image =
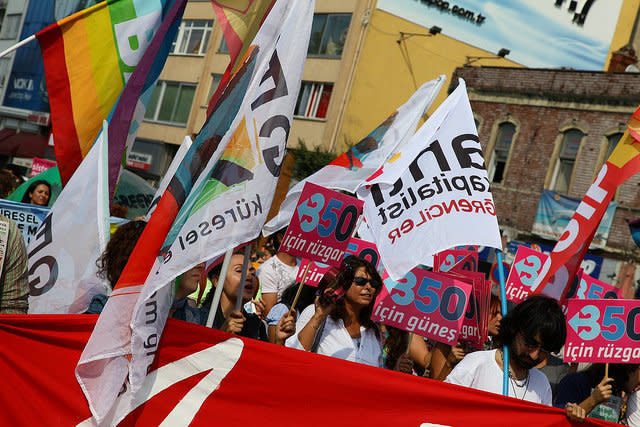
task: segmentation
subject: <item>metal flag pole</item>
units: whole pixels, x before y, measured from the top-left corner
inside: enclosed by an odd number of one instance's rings
[[[500,288],[501,310],[503,319],[507,314],[507,304],[505,284],[502,255],[502,251],[496,249],[496,253],[498,273]],[[508,396],[509,394],[509,353],[508,346],[503,343],[503,395]]]

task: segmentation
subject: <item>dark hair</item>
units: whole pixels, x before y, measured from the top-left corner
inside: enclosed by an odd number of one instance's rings
[[[354,280],[356,271],[363,266],[373,282],[377,282],[375,293],[370,304],[361,310],[359,317],[360,324],[368,328],[372,328],[378,333],[377,325],[371,320],[371,316],[376,297],[382,288],[382,281],[379,274],[373,265],[367,261],[350,254],[343,260],[338,273],[331,283],[326,287],[336,289],[342,287],[345,292],[350,288]],[[341,319],[344,320],[346,313],[345,302],[344,298],[337,301],[335,310],[329,315],[335,320]]]
[[[6,170],[0,170],[0,198],[4,199],[10,195],[13,191],[15,186],[15,177],[10,171]]]
[[[305,284],[302,289],[295,308],[297,311],[301,312],[308,306],[314,303],[315,298],[316,294],[316,288]],[[286,288],[283,292],[279,302],[284,304],[291,309],[291,304],[292,304],[298,289],[300,283],[294,283]]]
[[[98,276],[102,278],[106,278],[113,289],[127,263],[132,252],[136,244],[146,225],[145,221],[139,220],[126,223],[120,226],[112,236],[104,251],[96,262],[98,269]]]
[[[566,339],[566,327],[564,315],[561,308],[556,300],[545,296],[537,295],[528,298],[519,304],[502,319],[499,333],[496,339],[499,345],[511,345],[516,335],[519,333],[526,337],[532,338],[539,334],[542,347],[552,352],[557,353],[564,344]]]
[[[51,198],[51,187],[50,183],[45,180],[39,179],[40,180],[33,181],[29,186],[25,192],[21,201],[23,203],[31,203],[31,198],[30,196],[35,190],[39,185],[45,185],[48,187],[50,195],[49,201],[47,203],[47,207]]]
[[[625,386],[628,381],[630,376],[638,369],[640,368],[640,364],[609,364],[609,376],[614,379],[614,387],[617,392],[622,390],[630,394],[633,390],[625,390]]]
[[[387,351],[387,356],[385,362],[385,368],[393,370],[398,360],[402,354],[406,352],[409,341],[409,334],[408,332],[391,326],[385,325],[388,335],[385,343],[385,347]]]

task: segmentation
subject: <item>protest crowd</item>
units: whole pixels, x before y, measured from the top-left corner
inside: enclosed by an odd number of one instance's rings
[[[123,150],[135,120],[133,104],[147,100],[175,33],[185,1],[163,0],[161,23],[148,47],[109,114],[93,123],[91,149],[71,166],[59,162],[64,189],[54,197],[53,184],[37,176],[24,183],[9,170],[0,170],[0,198],[4,204],[0,222],[0,315],[0,332],[7,332],[26,318],[54,321],[51,315],[68,316],[69,322],[89,322],[92,331],[75,363],[75,378],[88,403],[85,413],[99,424],[116,424],[141,404],[135,393],[152,393],[145,381],[158,381],[171,364],[154,359],[163,350],[163,330],[180,326],[186,331],[220,330],[218,349],[263,341],[265,354],[306,354],[310,371],[318,360],[311,353],[374,368],[367,375],[411,381],[417,386],[454,393],[466,388],[505,396],[503,402],[521,401],[562,409],[562,422],[578,424],[602,419],[640,427],[640,333],[635,325],[640,300],[623,300],[615,287],[589,277],[578,269],[615,187],[640,170],[639,110],[632,116],[627,131],[585,200],[595,215],[569,230],[549,256],[529,249],[518,250],[510,270],[494,276],[491,265],[501,266],[503,242],[464,80],[416,131],[417,124],[444,83],[443,77],[426,83],[373,132],[329,164],[291,188],[273,216],[267,217],[280,171],[277,161],[283,152],[302,71],[313,11],[313,1],[272,1],[268,9],[257,9],[245,28],[254,28],[233,46],[232,64],[212,99],[203,130],[180,149],[144,215],[133,218],[114,199]],[[243,143],[247,122],[259,129],[261,146]],[[540,264],[534,276],[528,276],[513,266],[534,258]],[[37,232],[17,226],[27,214],[39,218]],[[70,120],[75,143],[90,121]],[[493,261],[479,261],[480,247],[495,248]],[[192,368],[199,363],[187,342],[183,350]],[[38,40],[46,47],[58,42],[42,33]],[[261,397],[252,395],[245,406],[250,409]],[[221,365],[233,359],[230,352],[220,355]],[[196,413],[203,401],[190,394]],[[212,390],[225,389],[224,374]],[[523,413],[541,410],[542,406],[531,405]],[[13,415],[5,412],[0,418],[9,422]],[[223,12],[226,6],[214,1],[214,7]],[[4,355],[12,344],[2,342]],[[519,424],[515,419],[496,423]]]

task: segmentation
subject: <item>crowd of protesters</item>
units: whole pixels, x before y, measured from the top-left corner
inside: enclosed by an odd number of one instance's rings
[[[606,376],[604,365],[570,366],[562,379],[553,378],[553,387],[541,368],[551,359],[559,360],[566,335],[565,318],[556,300],[540,296],[530,297],[510,310],[506,317],[502,318],[499,298],[492,294],[489,309],[489,338],[482,351],[476,351],[463,341],[452,346],[374,322],[371,317],[375,301],[383,285],[380,275],[370,263],[354,256],[347,256],[339,268],[333,267],[322,278],[317,288],[295,282],[301,260],[279,250],[284,231],[252,243],[251,260],[245,260],[245,251],[241,249],[233,254],[225,277],[221,277],[221,261],[207,269],[205,263],[197,265],[176,279],[174,302],[169,315],[178,320],[204,325],[209,321],[215,329],[283,346],[495,393],[502,394],[504,361],[503,346],[509,349],[509,395],[514,398],[564,408],[570,420],[579,421],[588,415],[598,417],[603,406],[619,412],[621,421],[640,427],[640,364],[610,365]],[[9,253],[0,279],[2,288],[0,313],[26,313],[28,295],[26,249],[18,228],[9,227]],[[96,262],[100,275],[111,287],[115,285],[146,223],[140,219],[121,224],[113,234],[103,254]],[[51,195],[50,184],[37,180],[25,191],[23,202],[47,206]],[[109,296],[101,293],[91,300],[87,313],[100,314]],[[0,174],[1,184],[12,190],[16,182],[7,174]],[[215,290],[222,285],[218,306],[213,306]],[[240,298],[242,303],[240,311],[235,306]]]

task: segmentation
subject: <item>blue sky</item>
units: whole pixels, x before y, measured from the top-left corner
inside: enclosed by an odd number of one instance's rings
[[[433,6],[426,5],[417,0],[378,0],[378,8],[428,28],[434,25],[442,27],[442,34],[494,53],[498,52],[502,47],[511,50],[508,58],[525,66],[547,68],[569,67],[582,70],[602,70],[620,11],[622,0],[596,0],[589,12],[584,26],[580,27],[571,22],[574,13],[567,12],[568,0],[559,9],[554,6],[555,0],[523,0],[503,1],[457,0],[449,1],[450,7],[456,5],[487,17],[481,26]],[[578,10],[581,10],[584,0],[578,0]]]

